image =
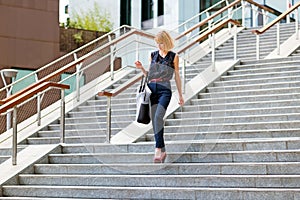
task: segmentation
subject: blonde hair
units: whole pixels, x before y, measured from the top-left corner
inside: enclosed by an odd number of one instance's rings
[[[171,50],[174,46],[174,41],[173,39],[168,32],[164,31],[160,31],[162,32],[157,33],[154,39],[156,43],[160,43],[164,44],[164,50],[167,51]]]

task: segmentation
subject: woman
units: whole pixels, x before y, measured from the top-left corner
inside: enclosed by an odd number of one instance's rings
[[[158,50],[151,53],[149,72],[147,72],[140,61],[135,61],[136,68],[141,69],[145,76],[149,75],[148,76],[149,81],[148,85],[152,92],[150,97],[152,122],[153,129],[155,136],[156,145],[154,159],[154,163],[163,163],[166,157],[166,152],[164,140],[164,123],[163,119],[172,96],[170,81],[175,73],[175,80],[179,96],[179,103],[181,106],[185,103],[182,95],[180,74],[179,73],[179,59],[178,55],[171,50],[174,46],[174,42],[170,35],[165,31],[161,31],[156,35],[154,39],[157,45]]]

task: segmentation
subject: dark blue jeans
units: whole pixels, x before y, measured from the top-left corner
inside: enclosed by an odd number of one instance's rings
[[[151,97],[150,95],[151,109],[151,116],[153,129],[156,143],[156,148],[161,148],[163,152],[164,150],[165,152],[164,133],[164,121],[163,119],[171,99],[172,93],[170,87],[170,83],[169,81],[167,82],[150,82],[148,85],[152,92]]]

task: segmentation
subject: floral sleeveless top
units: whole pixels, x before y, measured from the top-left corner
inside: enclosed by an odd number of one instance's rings
[[[169,81],[172,79],[174,72],[174,60],[176,53],[169,51],[165,57],[164,58],[159,55],[159,51],[156,51],[151,53],[151,60],[148,77],[149,80],[154,79],[162,79],[162,81]]]

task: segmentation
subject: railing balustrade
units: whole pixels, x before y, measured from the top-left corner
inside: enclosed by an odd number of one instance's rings
[[[37,105],[37,121],[39,126],[41,119],[41,110],[40,106],[42,93],[50,87],[61,89],[61,137],[60,142],[65,143],[65,121],[64,117],[65,111],[65,95],[64,90],[71,87],[62,83],[72,77],[75,77],[76,101],[80,102],[80,88],[81,80],[90,68],[100,62],[108,59],[110,64],[109,69],[109,76],[110,80],[114,80],[114,61],[121,50],[135,43],[135,56],[135,60],[140,58],[139,50],[144,46],[153,49],[153,45],[145,42],[145,39],[153,39],[154,35],[141,31],[129,26],[123,26],[103,36],[56,60],[28,75],[1,89],[0,92],[20,82],[33,75],[35,76],[37,82],[25,88],[11,96],[4,99],[0,100],[0,104],[4,104],[0,108],[0,114],[13,109],[13,164],[16,164],[16,148],[17,142],[16,138],[17,132],[17,106],[23,101],[36,97],[39,105]],[[190,37],[183,47],[178,48],[178,54],[182,55],[184,62],[182,70],[183,74],[183,88],[185,88],[185,70],[187,58],[185,56],[186,52],[196,44],[208,37],[211,37],[212,62],[214,65],[215,59],[215,40],[214,36],[217,31],[227,25],[234,24],[234,52],[233,59],[237,59],[236,32],[236,27],[240,24],[232,18],[234,10],[228,12],[227,18],[211,23],[215,17],[241,3],[243,11],[245,2],[250,3],[270,13],[271,11],[251,0],[237,0],[232,3],[226,0],[226,6],[207,18],[203,21],[184,31],[180,36],[176,38],[178,40],[189,34],[196,29],[207,23],[209,24],[209,29],[204,32],[198,33],[197,36]],[[111,134],[111,98],[116,96],[127,88],[141,79],[142,74],[139,74],[134,77],[117,88],[111,91],[103,91],[98,93],[99,96],[107,96],[107,142],[110,142]],[[57,84],[51,81],[66,72],[71,72],[70,76],[62,80],[60,78]],[[59,68],[53,72],[45,73],[53,70],[53,68]],[[48,74],[41,77],[41,73]],[[104,39],[106,42],[99,42]],[[127,43],[128,38],[132,38]],[[186,26],[185,23],[180,26]]]
[[[286,18],[291,13],[294,11],[296,12],[295,16],[296,16],[295,28],[296,38],[294,39],[298,40],[299,38],[299,22],[298,7],[300,6],[300,2],[297,3],[279,16],[271,22],[265,26],[260,29],[254,30],[253,29],[252,33],[256,34],[256,57],[258,61],[260,58],[260,35],[264,34],[264,33],[272,27],[277,24],[277,34],[276,32],[277,38],[276,42],[277,46],[277,54],[280,55],[280,21]]]
[[[40,93],[44,93],[46,91],[50,88],[54,88],[62,90],[61,91],[61,142],[64,143],[65,139],[64,134],[65,136],[65,125],[64,121],[65,117],[65,103],[64,90],[70,88],[70,86],[65,84],[61,84],[53,82],[43,82],[41,83],[36,85],[36,86],[25,92],[12,95],[12,96],[11,100],[6,102],[5,104],[0,107],[0,114],[7,113],[5,112],[10,112],[11,109],[13,109],[13,125],[12,146],[12,165],[16,165],[17,163],[17,118],[18,114],[17,113],[18,107],[25,103],[25,102],[29,101],[38,96],[39,96]]]

